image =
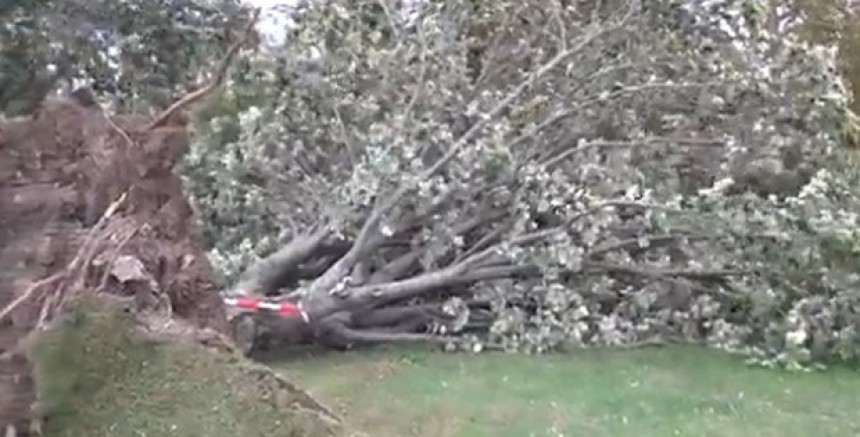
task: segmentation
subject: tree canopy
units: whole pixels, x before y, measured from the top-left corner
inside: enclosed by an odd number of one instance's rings
[[[0,110],[9,115],[30,113],[44,97],[60,87],[69,87],[76,82],[82,82],[116,103],[118,108],[141,111],[152,106],[164,105],[187,86],[197,82],[197,77],[229,43],[231,31],[246,20],[238,0],[195,0],[121,1],[48,0],[36,1],[2,2],[0,12],[5,23],[0,30]]]

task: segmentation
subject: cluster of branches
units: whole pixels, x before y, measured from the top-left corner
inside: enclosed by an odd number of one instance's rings
[[[522,169],[491,183],[468,184],[459,191],[452,191],[422,205],[403,201],[424,183],[445,172],[449,164],[499,117],[553,73],[566,66],[594,42],[624,28],[641,10],[630,2],[605,19],[598,19],[569,41],[562,22],[557,29],[562,42],[555,54],[529,73],[480,118],[440,151],[438,159],[416,176],[393,188],[389,195],[378,197],[354,238],[335,236],[337,228],[323,223],[251,268],[233,289],[242,293],[273,293],[285,288],[301,290],[290,297],[300,300],[307,317],[319,336],[335,335],[337,342],[416,340],[451,340],[434,335],[438,332],[489,332],[499,311],[488,296],[477,295],[481,288],[475,284],[495,281],[541,279],[546,273],[544,266],[512,256],[512,248],[566,244],[569,250],[588,246],[579,238],[571,239],[572,232],[592,215],[621,209],[628,219],[654,206],[623,198],[602,201],[565,217],[553,217],[552,223],[536,225],[519,214],[513,197],[501,200],[493,192],[517,193],[523,190]],[[645,247],[664,248],[674,242],[716,238],[720,236],[676,233],[650,237],[616,238],[612,243],[587,249],[576,264],[555,273],[570,276],[612,276],[641,288],[643,281],[680,282],[695,290],[744,272],[724,269],[702,270],[672,269],[646,270],[605,261],[608,253]],[[573,154],[595,149],[664,143],[685,147],[724,147],[723,141],[690,138],[684,139],[650,138],[637,143],[599,140],[553,150],[533,158],[544,170],[553,168]],[[428,240],[424,231],[448,211],[455,211],[460,220],[447,233],[452,243],[447,246]],[[559,111],[509,142],[508,148],[514,147],[578,110],[584,110],[585,104]],[[640,235],[648,229],[627,229],[627,235]],[[420,95],[417,91],[409,102],[413,106]],[[629,86],[615,93],[635,92]]]
[[[246,293],[281,294],[302,304],[314,340],[341,343],[406,340],[457,341],[510,348],[524,341],[543,349],[567,341],[583,344],[628,342],[651,336],[679,336],[745,344],[762,338],[781,310],[796,303],[786,293],[772,299],[773,273],[767,269],[767,256],[791,239],[800,197],[821,164],[835,164],[826,151],[835,144],[846,96],[825,52],[799,40],[790,30],[761,27],[778,7],[762,8],[764,21],[724,2],[712,6],[734,20],[729,28],[719,26],[720,14],[651,2],[550,2],[467,3],[423,1],[402,12],[383,1],[378,8],[334,0],[308,5],[288,43],[269,58],[256,58],[257,68],[278,71],[261,86],[277,88],[276,96],[238,87],[223,100],[234,105],[242,93],[256,96],[244,112],[217,116],[192,151],[189,172],[193,193],[209,218],[217,256],[251,250],[275,252],[247,271],[233,290]],[[292,243],[273,249],[272,227],[292,237]],[[218,136],[230,122],[239,133],[226,140]],[[219,146],[219,159],[212,159],[212,144]]]
[[[656,206],[641,202],[620,199],[605,202],[584,211],[568,222],[510,236],[515,220],[509,209],[486,207],[460,212],[469,218],[453,229],[455,243],[434,251],[434,245],[423,244],[419,231],[441,208],[453,206],[442,201],[424,211],[366,230],[370,236],[363,240],[338,238],[330,228],[324,226],[294,240],[247,271],[234,290],[241,293],[274,294],[299,288],[303,281],[311,281],[297,292],[284,294],[283,298],[300,300],[310,322],[317,325],[318,342],[334,344],[394,341],[428,341],[451,342],[452,338],[437,334],[487,334],[496,322],[499,310],[495,304],[499,297],[487,292],[486,283],[501,282],[511,287],[511,279],[523,283],[539,281],[546,275],[541,266],[532,262],[523,262],[510,255],[510,247],[525,248],[559,243],[559,237],[564,240],[576,222],[607,210],[624,210],[624,214],[637,214]],[[688,232],[676,232],[668,234],[616,239],[593,247],[583,253],[579,264],[557,272],[571,280],[584,277],[614,277],[625,286],[640,288],[651,282],[673,283],[707,296],[727,284],[727,278],[755,273],[741,269],[663,268],[642,268],[609,261],[614,252],[626,252],[646,259],[649,251],[677,248],[680,243],[726,239],[722,235]],[[515,307],[542,305],[505,290],[502,305]],[[617,233],[638,233],[645,230],[626,228]],[[568,242],[572,246],[581,246],[583,241]],[[476,189],[473,198],[481,198]],[[762,234],[759,238],[774,238]]]

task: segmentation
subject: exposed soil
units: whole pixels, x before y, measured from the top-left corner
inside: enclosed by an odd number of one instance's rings
[[[71,100],[48,100],[33,118],[0,122],[0,309],[25,294],[29,297],[0,319],[0,430],[14,424],[20,430],[30,417],[24,417],[32,400],[32,383],[22,338],[40,323],[59,313],[68,290],[94,290],[125,298],[137,312],[169,310],[169,314],[201,330],[227,333],[227,321],[216,277],[199,242],[192,209],[185,195],[180,178],[172,171],[188,142],[186,119],[181,113],[153,128],[148,116],[108,116],[97,107],[87,107]],[[67,269],[76,257],[81,268],[73,272]],[[114,213],[107,218],[105,211],[119,199]],[[49,278],[48,282],[34,288],[34,284]]]

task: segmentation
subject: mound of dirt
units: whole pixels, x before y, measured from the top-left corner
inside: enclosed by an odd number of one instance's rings
[[[88,106],[69,99],[48,100],[33,118],[0,122],[0,430],[15,427],[19,436],[32,427],[34,391],[29,350],[35,340],[30,333],[48,327],[62,331],[68,327],[69,305],[83,292],[109,298],[134,315],[138,331],[145,332],[149,339],[175,341],[191,340],[229,350],[232,342],[225,337],[228,328],[218,280],[200,245],[192,208],[184,192],[180,177],[172,171],[188,143],[187,117],[181,112],[153,123],[149,117],[133,115],[109,116],[97,106]],[[99,336],[79,345],[86,350],[94,348]],[[71,365],[65,372],[78,374],[86,369]],[[119,348],[107,349],[131,357],[137,356]],[[269,390],[276,393],[283,388],[269,383]],[[237,395],[225,388],[222,398]],[[163,399],[162,408],[170,408],[170,399]],[[163,367],[167,380],[171,377],[169,367]],[[268,433],[264,435],[305,435],[299,434]],[[96,357],[110,363],[110,357]],[[52,410],[39,410],[50,415]]]
[[[183,191],[181,180],[172,170],[189,140],[183,117],[177,117],[158,127],[150,129],[148,117],[134,116],[109,117],[98,108],[85,107],[69,100],[48,101],[35,119],[0,124],[0,228],[3,244],[0,254],[0,296],[17,296],[33,283],[65,269],[78,255],[85,241],[95,242],[85,255],[89,269],[83,277],[83,285],[108,290],[118,295],[133,296],[142,304],[168,296],[175,315],[222,332],[226,329],[226,319],[214,273],[199,244],[192,218],[192,209]],[[122,260],[141,275],[116,275],[107,272]],[[36,321],[31,313],[22,308],[18,313],[16,326],[30,327]],[[109,206],[119,199],[123,199],[113,216],[102,220]]]
[[[338,428],[298,390],[264,369],[256,367],[239,355],[219,353],[191,341],[153,342],[134,328],[135,320],[119,306],[90,298],[84,298],[77,301],[58,327],[40,336],[31,349],[41,408],[48,415],[43,427],[44,435],[70,437],[126,436],[137,435],[162,436],[332,436]]]

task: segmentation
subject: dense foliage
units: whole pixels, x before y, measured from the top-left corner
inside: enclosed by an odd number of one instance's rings
[[[380,281],[394,285],[435,272],[459,272],[460,278],[411,295],[379,296],[378,302],[437,307],[446,315],[421,329],[450,338],[452,346],[532,351],[681,339],[744,352],[760,362],[795,366],[838,359],[855,361],[860,350],[858,309],[857,173],[841,143],[855,135],[855,118],[848,109],[850,95],[839,77],[834,46],[813,44],[803,30],[806,9],[787,9],[777,1],[709,2],[706,6],[674,1],[477,2],[468,0],[352,2],[331,0],[297,6],[285,45],[257,52],[236,70],[231,85],[198,114],[198,136],[186,162],[188,182],[202,215],[213,258],[231,283],[251,262],[322,223],[357,245],[368,228],[399,241],[366,253],[350,278],[353,286]],[[229,41],[223,36],[241,14],[234,2],[115,2],[98,6],[59,1],[19,3],[0,12],[11,18],[1,30],[0,101],[6,114],[25,113],[63,81],[86,79],[128,110],[160,105],[191,82]],[[327,281],[311,281],[299,291],[328,290]],[[366,224],[384,206],[379,230]],[[826,30],[839,36],[839,25]]]
[[[298,7],[286,45],[256,55],[244,76],[201,113],[200,134],[187,160],[188,180],[204,219],[214,259],[231,281],[247,265],[315,223],[328,223],[347,236],[357,235],[372,206],[401,187],[406,194],[387,215],[383,229],[420,210],[427,219],[410,228],[408,243],[418,261],[413,273],[434,271],[482,252],[496,258],[489,265],[537,266],[542,275],[506,277],[470,285],[467,292],[425,295],[412,302],[435,302],[458,316],[434,328],[476,351],[488,345],[511,350],[542,351],[574,346],[634,344],[652,339],[699,341],[748,354],[761,362],[794,366],[837,359],[855,360],[860,352],[860,304],[857,172],[840,144],[854,130],[848,95],[837,72],[833,47],[810,44],[797,29],[804,17],[780,9],[778,1],[716,2],[693,8],[677,2],[499,1],[348,2],[331,0]],[[404,252],[379,252],[369,263],[379,267]]]
[[[0,111],[10,115],[30,113],[44,97],[60,87],[80,83],[91,85],[101,95],[107,97],[121,109],[141,111],[150,107],[167,104],[186,86],[197,83],[197,75],[208,68],[232,40],[230,32],[244,20],[239,2],[235,0],[168,0],[104,1],[82,0],[50,0],[46,1],[13,1],[0,3],[0,12],[4,25],[0,27]]]

